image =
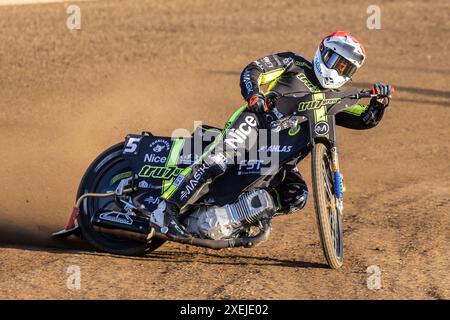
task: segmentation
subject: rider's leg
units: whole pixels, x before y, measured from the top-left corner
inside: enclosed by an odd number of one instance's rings
[[[223,155],[219,153],[215,156],[205,155],[203,161],[194,164],[182,171],[169,188],[161,197],[164,201],[159,205],[165,205],[164,212],[164,225],[168,227],[168,236],[179,236],[186,237],[187,234],[183,225],[179,222],[178,218],[180,214],[180,210],[187,205],[193,203],[201,197],[207,186],[217,177],[224,173],[227,168],[227,164],[223,160]]]
[[[281,184],[280,184],[271,191],[271,194],[276,201],[277,207],[276,215],[287,214],[297,210],[301,210],[306,204],[308,199],[308,189],[306,183],[300,173],[295,166],[291,171],[288,171],[285,178]]]
[[[234,113],[227,123],[223,131],[207,149],[197,161],[192,165],[183,170],[161,197],[165,201],[166,207],[165,217],[168,219],[164,222],[169,228],[169,234],[181,236],[186,236],[182,226],[178,221],[179,212],[185,206],[196,202],[207,190],[207,186],[216,178],[225,172],[230,164],[229,160],[234,158],[242,150],[249,147],[247,142],[251,136],[257,134],[257,121],[254,115],[247,113],[243,113],[246,106],[243,106]]]

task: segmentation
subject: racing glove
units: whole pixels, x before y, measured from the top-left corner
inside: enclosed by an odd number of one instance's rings
[[[376,83],[371,90],[373,94],[379,95],[381,97],[375,97],[371,99],[366,112],[362,116],[362,120],[365,126],[369,128],[376,126],[381,120],[384,114],[385,108],[389,105],[391,94],[393,93],[393,89],[390,84]]]
[[[248,102],[247,107],[250,111],[261,113],[270,111],[269,110],[268,105],[263,94],[259,93],[255,94],[248,98]]]
[[[377,82],[372,88],[372,92],[373,94],[377,94],[382,97],[376,98],[372,98],[370,105],[377,105],[380,107],[384,108],[388,106],[392,94],[394,90],[392,86],[389,84],[384,84],[380,82]]]

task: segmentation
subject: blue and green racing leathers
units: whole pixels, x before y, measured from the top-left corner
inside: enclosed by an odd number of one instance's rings
[[[258,124],[257,117],[251,117],[245,105],[235,111],[225,126],[220,136],[209,146],[198,160],[181,172],[168,189],[163,193],[162,198],[175,207],[179,211],[187,205],[195,203],[205,192],[205,187],[216,178],[226,172],[232,163],[226,160],[236,156],[241,147],[235,138],[236,131],[241,131],[240,135],[244,137],[252,130],[257,130]],[[324,89],[320,85],[315,75],[312,64],[303,57],[292,52],[283,52],[266,56],[252,62],[245,67],[240,76],[240,85],[243,98],[248,101],[252,96],[273,91],[282,94],[301,92],[312,97],[319,92],[324,100],[337,90]],[[297,169],[296,163],[293,163],[283,177],[283,181],[271,192],[277,204],[279,213],[287,213],[301,208],[305,205],[308,195],[306,184]],[[384,108],[380,108],[376,100],[372,100],[368,105],[356,105],[337,114],[335,118],[337,125],[353,129],[367,129],[376,126],[383,116]],[[272,112],[276,113],[278,118],[291,115],[296,111],[289,107],[276,105],[272,107]],[[261,87],[266,86],[265,92]]]

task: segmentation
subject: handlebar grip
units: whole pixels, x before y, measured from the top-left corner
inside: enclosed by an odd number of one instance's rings
[[[370,93],[372,92],[370,91],[363,91],[358,93],[357,93],[350,96],[350,98],[355,99],[368,98],[377,97],[377,94]]]
[[[371,91],[363,91],[352,96],[351,97],[355,99],[366,98],[388,98],[390,99],[394,91],[392,87],[391,95],[387,96],[374,93]]]
[[[270,91],[264,94],[266,100],[274,100],[280,98],[280,94],[274,91]]]
[[[360,98],[368,98],[377,97],[378,95],[373,93],[369,91],[367,92],[362,92],[358,94]]]

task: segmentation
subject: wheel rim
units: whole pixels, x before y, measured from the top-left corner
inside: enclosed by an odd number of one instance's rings
[[[342,219],[341,214],[339,210],[336,205],[336,199],[334,195],[334,182],[333,175],[331,158],[327,151],[325,152],[323,157],[322,166],[322,170],[323,174],[322,178],[324,182],[327,206],[328,221],[330,228],[330,233],[334,250],[337,257],[339,261],[343,261],[343,252],[342,229]]]

